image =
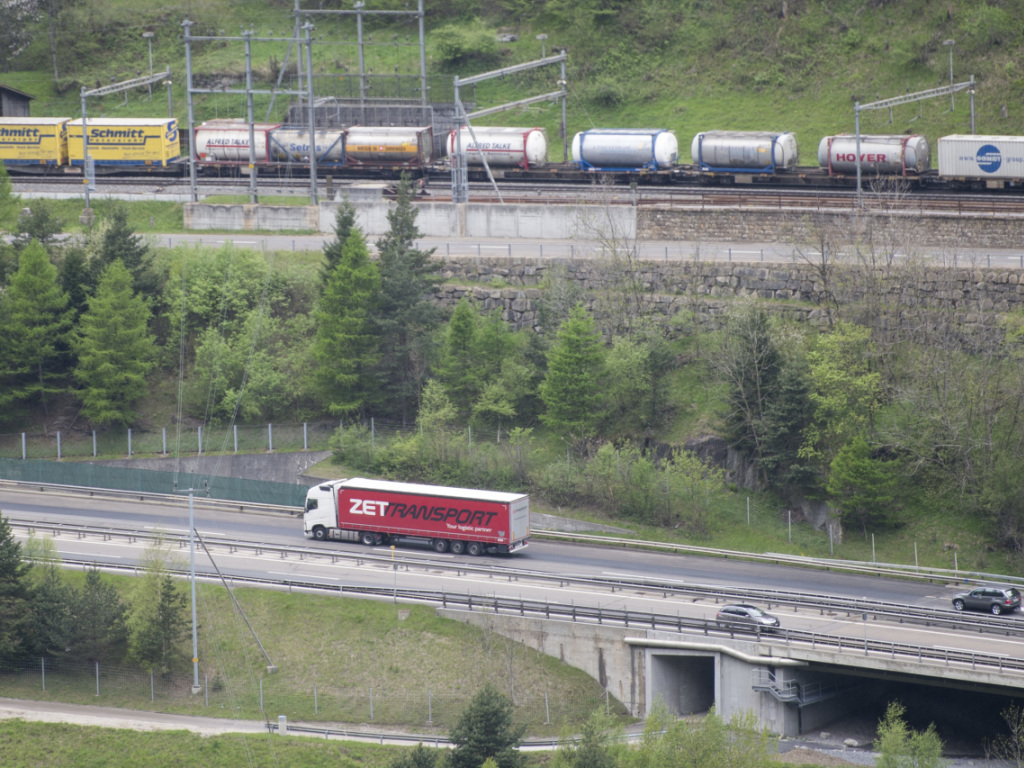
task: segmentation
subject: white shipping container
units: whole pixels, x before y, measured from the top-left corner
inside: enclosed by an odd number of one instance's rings
[[[1024,137],[1013,136],[951,135],[938,139],[938,154],[939,176],[946,177],[1007,180],[1012,179],[1024,179]]]
[[[468,164],[478,166],[483,164],[481,154],[486,158],[488,165],[496,167],[511,167],[516,166],[527,168],[544,165],[547,158],[547,141],[546,134],[542,128],[490,127],[473,127],[476,138],[475,144],[468,128],[462,127],[459,140],[466,155]],[[453,129],[449,135],[447,146],[449,156],[455,153],[456,145],[456,134]]]

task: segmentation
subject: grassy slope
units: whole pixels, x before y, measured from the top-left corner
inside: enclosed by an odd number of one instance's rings
[[[110,706],[204,716],[263,720],[261,700],[268,718],[285,713],[291,722],[365,722],[378,727],[405,727],[419,733],[445,733],[470,697],[486,681],[517,700],[533,735],[555,735],[564,727],[575,728],[606,701],[600,684],[580,670],[506,640],[496,634],[437,616],[432,607],[336,597],[292,594],[260,589],[236,589],[235,596],[253,630],[249,631],[223,587],[201,584],[198,590],[200,680],[210,680],[210,691],[198,697],[160,695],[151,703],[148,683],[115,687],[97,698],[95,680],[88,674],[81,680],[47,663],[46,691],[40,690],[38,675],[4,676],[4,696]],[[254,632],[279,672],[267,675],[266,658],[252,636]],[[132,578],[107,577],[125,593],[132,587]],[[192,677],[191,664],[180,664],[175,670],[183,681]],[[545,726],[545,693],[549,700],[550,725]],[[428,721],[428,690],[432,699],[432,726]],[[72,583],[82,582],[82,574],[69,572]],[[622,708],[613,701],[613,714],[624,715]],[[372,691],[374,699],[372,720],[369,699]]]
[[[811,0],[788,0],[784,19],[781,0],[752,4],[744,0],[673,2],[628,3],[614,19],[594,26],[584,19],[540,15],[523,19],[497,13],[485,19],[491,27],[516,30],[520,41],[501,46],[499,57],[443,71],[428,33],[428,70],[438,76],[438,88],[451,82],[450,74],[464,75],[540,56],[539,30],[547,34],[546,48],[568,47],[569,133],[595,126],[666,126],[677,130],[684,160],[694,132],[715,129],[768,129],[796,131],[803,149],[802,162],[814,163],[818,138],[829,133],[853,130],[853,101],[866,102],[947,84],[950,65],[944,39],[956,39],[953,61],[956,81],[977,76],[977,132],[1024,134],[1024,83],[1019,66],[1024,38],[1017,20],[1024,16],[1023,0],[984,3],[941,0],[838,0],[828,3]],[[153,29],[154,68],[173,67],[175,113],[185,120],[183,18],[193,19],[192,35],[237,34],[241,27],[253,28],[257,36],[281,36],[292,28],[289,9],[268,1],[197,0],[180,6],[155,8],[138,0],[113,0],[74,11],[73,24],[85,33],[76,36],[63,56],[61,93],[55,93],[44,34],[39,37],[2,80],[37,96],[32,108],[37,115],[79,114],[79,88],[132,77],[148,69],[148,50],[140,32]],[[895,108],[891,125],[887,110],[862,114],[863,132],[923,132],[933,142],[939,135],[970,131],[968,97],[961,94],[952,113],[947,98]],[[314,70],[343,79],[358,69],[353,22],[316,16]],[[201,42],[193,48],[193,68],[198,85],[240,87],[221,78],[244,73],[244,48],[241,42]],[[463,95],[482,106],[554,89],[558,70],[551,67],[481,85],[476,93]],[[116,116],[149,115],[167,108],[162,87],[150,103],[144,91],[90,101],[90,114]],[[552,103],[496,115],[482,121],[497,124],[534,123],[548,128],[554,160],[562,156],[556,130],[561,109]],[[419,71],[416,47],[366,46],[366,66],[375,73]],[[227,93],[196,96],[196,119],[245,115],[244,97]],[[252,59],[257,78],[269,83],[287,54],[287,43],[254,43]],[[411,23],[380,26],[367,19],[366,32],[378,41],[417,34]],[[448,20],[427,2],[428,29]],[[262,120],[270,97],[256,96],[256,115]],[[273,118],[283,115],[284,99],[277,99]]]

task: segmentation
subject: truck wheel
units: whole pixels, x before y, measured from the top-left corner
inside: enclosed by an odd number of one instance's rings
[[[377,544],[377,538],[374,533],[366,531],[362,533],[360,539],[361,543],[368,546],[373,546]]]
[[[322,526],[315,526],[313,530],[313,538],[318,541],[323,541],[327,539],[327,530]]]
[[[479,542],[469,542],[467,546],[467,551],[469,555],[474,556],[479,556],[484,554],[484,545]]]
[[[450,550],[452,554],[461,555],[466,551],[466,542],[458,540],[454,540],[450,542]]]
[[[436,553],[444,553],[448,551],[448,541],[444,539],[433,539],[432,542],[432,547]]]

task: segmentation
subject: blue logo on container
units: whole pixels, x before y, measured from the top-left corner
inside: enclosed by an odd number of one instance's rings
[[[999,150],[995,145],[987,144],[979,148],[976,157],[978,165],[980,170],[987,173],[993,173],[999,170],[1002,162],[1001,154]]]

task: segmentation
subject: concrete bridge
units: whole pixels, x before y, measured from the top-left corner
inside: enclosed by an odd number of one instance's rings
[[[884,698],[893,683],[967,689],[1000,697],[1024,696],[1024,671],[978,663],[964,656],[916,659],[903,654],[885,653],[852,640],[840,647],[787,642],[784,636],[710,636],[487,613],[446,610],[441,614],[507,637],[581,669],[600,682],[633,716],[644,717],[659,700],[677,715],[704,712],[712,707],[727,720],[751,711],[761,726],[780,736],[792,737],[810,732]]]

